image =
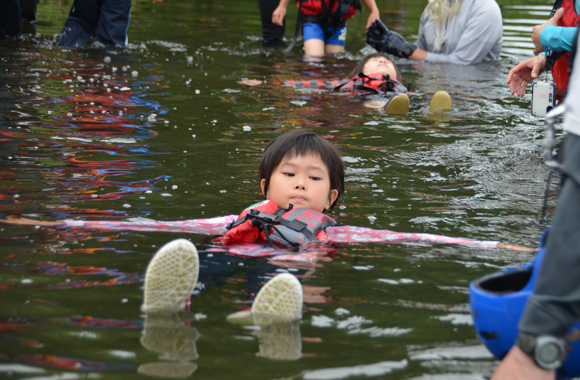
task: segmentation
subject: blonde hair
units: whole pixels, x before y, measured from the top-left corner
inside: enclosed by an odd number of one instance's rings
[[[437,51],[441,50],[442,45],[448,40],[449,36],[447,32],[444,35],[442,31],[442,26],[447,20],[449,18],[459,13],[461,6],[461,0],[449,0],[455,3],[450,7],[445,4],[445,0],[429,0],[429,3],[426,8],[427,15],[430,20],[434,21],[435,27],[435,33],[434,50]]]

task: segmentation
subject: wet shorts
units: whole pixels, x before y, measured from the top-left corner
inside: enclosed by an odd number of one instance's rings
[[[327,39],[326,39],[322,28],[320,24],[314,23],[303,23],[303,40],[305,41],[311,39],[319,39],[323,41],[328,45],[334,45],[345,46],[346,41],[347,27],[339,27],[335,29],[335,33]],[[330,32],[333,30],[330,27],[328,30]]]

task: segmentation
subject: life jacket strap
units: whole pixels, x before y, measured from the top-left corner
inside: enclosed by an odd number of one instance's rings
[[[255,226],[254,221],[258,220],[264,224],[275,228],[276,225],[281,225],[289,228],[290,229],[303,234],[312,242],[319,242],[319,240],[314,233],[309,230],[307,224],[297,220],[288,221],[281,216],[291,209],[285,210],[287,209],[279,208],[274,214],[270,214],[253,209],[248,212],[245,216],[246,220],[251,220]],[[283,238],[289,242],[279,230],[277,230]],[[264,231],[267,236],[268,232]]]

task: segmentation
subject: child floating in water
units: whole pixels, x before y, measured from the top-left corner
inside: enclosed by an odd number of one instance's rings
[[[361,60],[350,74],[348,79],[328,81],[321,80],[299,81],[273,82],[278,85],[306,88],[327,88],[337,91],[347,91],[359,95],[384,95],[388,97],[388,101],[375,101],[369,102],[365,105],[372,108],[380,108],[387,114],[407,114],[410,105],[407,88],[403,85],[405,81],[393,60],[386,53],[375,53],[367,56]],[[433,97],[430,103],[429,112],[443,111],[452,109],[452,102],[448,93],[444,91],[438,91]],[[264,82],[257,80],[244,80],[237,83],[256,87]]]
[[[437,244],[460,244],[483,248],[501,247],[522,250],[532,250],[527,248],[500,244],[495,241],[476,241],[429,234],[407,233],[350,226],[341,226],[325,213],[333,208],[344,193],[344,165],[339,151],[333,144],[309,131],[297,130],[280,136],[271,142],[265,150],[260,165],[260,185],[264,201],[249,207],[238,217],[233,216],[173,222],[143,221],[135,222],[85,221],[75,220],[71,221],[47,222],[23,219],[0,220],[5,223],[54,227],[66,227],[105,230],[123,230],[185,232],[212,235],[224,235],[217,239],[227,247],[248,243],[262,243],[262,247],[270,244],[279,253],[279,248],[300,249],[308,245],[353,242],[391,242],[418,241]],[[195,246],[186,239],[179,239],[166,244],[155,254],[148,267],[145,280],[144,301],[142,308],[144,312],[183,310],[197,280],[199,271],[199,260]],[[228,320],[244,323],[266,324],[272,322],[285,322],[301,318],[302,302],[302,289],[298,280],[290,274],[282,274],[271,279],[258,293],[251,311],[233,314]]]

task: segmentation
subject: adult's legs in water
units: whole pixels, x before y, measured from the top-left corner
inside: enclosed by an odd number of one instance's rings
[[[22,28],[20,14],[20,4],[19,0],[0,0],[0,39],[3,39],[11,41],[18,41],[21,37]]]
[[[101,7],[96,32],[96,39],[100,42],[109,47],[113,46],[120,47],[125,47],[127,43],[127,32],[130,20],[131,0],[104,0]]]
[[[282,26],[277,25],[272,23],[272,14],[279,4],[279,0],[258,0],[258,3],[261,17],[262,33],[262,41],[264,45],[273,45],[282,42],[283,38],[285,34],[285,18]]]
[[[95,36],[95,32],[98,24],[101,5],[103,1],[95,0],[74,0],[71,10],[63,28],[61,31],[61,38],[57,45],[67,47],[79,47],[83,45],[93,37]]]
[[[21,18],[23,23],[33,23],[37,22],[37,10],[38,0],[20,0]]]

